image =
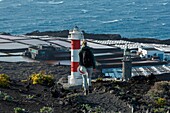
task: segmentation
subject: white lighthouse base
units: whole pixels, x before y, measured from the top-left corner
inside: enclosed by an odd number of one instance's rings
[[[78,78],[74,77],[70,75],[69,77],[68,75],[68,84],[72,86],[77,86],[82,85],[82,81],[83,81],[81,76]]]
[[[82,85],[83,82],[82,77],[79,72],[71,72],[71,74],[72,75],[68,76],[68,84],[74,86]]]

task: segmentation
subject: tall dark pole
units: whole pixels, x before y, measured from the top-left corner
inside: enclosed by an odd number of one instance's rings
[[[131,78],[132,68],[132,63],[130,51],[128,48],[128,46],[124,49],[124,53],[122,63],[122,79],[125,81],[129,80]]]

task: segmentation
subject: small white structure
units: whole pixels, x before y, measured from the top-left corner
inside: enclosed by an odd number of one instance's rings
[[[81,40],[85,39],[84,38],[83,34],[79,29],[76,25],[76,27],[68,33],[70,33],[70,35],[68,37],[69,40],[71,40],[71,76],[68,76],[68,84],[72,85],[73,86],[82,85],[82,77],[78,71],[77,68],[78,70],[79,62],[79,51],[81,43]]]
[[[144,58],[148,58],[151,59],[155,57],[159,58],[159,60],[163,61],[165,56],[164,53],[164,52],[154,48],[155,47],[140,47],[138,48],[138,52],[140,56],[140,57]]]

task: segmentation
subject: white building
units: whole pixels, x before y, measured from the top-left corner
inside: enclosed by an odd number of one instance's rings
[[[170,61],[170,46],[168,45],[169,46],[165,46],[157,47],[158,50],[163,51],[164,51],[164,60],[169,61]]]
[[[164,52],[154,48],[155,47],[140,47],[138,48],[138,52],[140,56],[140,57],[145,58],[153,59],[154,58],[160,58],[158,59],[162,61],[163,60],[164,60],[165,57]]]
[[[167,61],[170,61],[170,52],[166,52],[164,53],[165,55],[164,59]]]

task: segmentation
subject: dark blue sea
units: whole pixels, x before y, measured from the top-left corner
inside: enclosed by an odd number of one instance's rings
[[[0,0],[0,32],[8,32],[12,34],[23,34],[37,30],[42,31],[48,31],[50,30],[55,31],[61,30],[72,29],[76,25],[86,32],[91,33],[101,33],[108,34],[106,33],[117,34],[121,34],[122,37],[133,38],[137,38],[144,37],[149,38],[166,39],[170,38],[170,0]]]

